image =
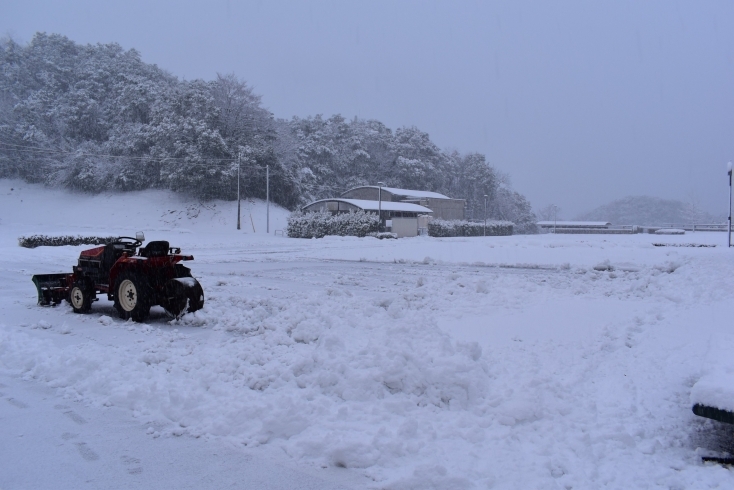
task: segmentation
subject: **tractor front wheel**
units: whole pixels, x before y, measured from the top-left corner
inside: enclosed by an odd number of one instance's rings
[[[121,318],[126,320],[131,319],[137,322],[141,322],[148,316],[150,309],[152,292],[147,280],[134,272],[124,272],[117,278],[114,289],[115,295],[114,306]]]
[[[75,282],[69,294],[69,301],[75,313],[87,313],[91,308],[91,304],[94,297],[95,296],[93,288],[91,288],[87,282],[79,280]]]

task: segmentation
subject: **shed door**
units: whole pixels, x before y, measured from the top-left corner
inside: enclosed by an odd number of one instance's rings
[[[400,218],[394,217],[392,220],[392,227],[391,232],[396,233],[399,238],[404,237],[412,237],[418,235],[418,218]]]

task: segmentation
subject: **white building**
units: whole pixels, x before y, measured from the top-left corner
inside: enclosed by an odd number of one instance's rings
[[[433,212],[432,217],[447,220],[461,220],[465,218],[465,211],[466,201],[462,199],[454,199],[436,192],[375,186],[358,186],[342,193],[341,198],[351,199],[370,200],[376,201],[381,198],[383,202],[399,202],[415,204],[429,208]]]
[[[362,211],[375,214],[381,213],[387,230],[396,233],[398,237],[410,237],[418,235],[418,216],[430,215],[433,211],[427,207],[412,203],[354,199],[330,198],[316,201],[301,208],[303,212],[328,212],[335,214]]]

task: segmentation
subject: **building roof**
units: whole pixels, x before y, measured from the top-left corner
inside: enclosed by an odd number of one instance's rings
[[[555,226],[565,228],[583,228],[606,227],[611,225],[611,222],[583,221],[555,221],[551,220],[549,221],[541,221],[537,222],[537,226],[550,227]]]
[[[385,201],[382,201],[381,208],[384,211],[390,211],[413,212],[424,214],[432,213],[433,211],[426,207],[410,203]],[[347,203],[366,211],[378,211],[380,208],[379,201],[339,198],[329,198],[315,201],[303,207],[303,209],[317,203],[333,201],[338,201]]]
[[[406,196],[412,198],[425,198],[446,199],[450,199],[452,198],[439,193],[428,191],[413,190],[387,187],[382,186],[382,189],[395,195]],[[358,186],[347,191],[342,194],[343,195],[355,189],[366,188],[372,188],[379,189],[379,186]]]

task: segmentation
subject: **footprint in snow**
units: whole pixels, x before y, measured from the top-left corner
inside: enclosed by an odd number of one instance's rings
[[[94,461],[99,459],[99,456],[92,449],[88,447],[86,443],[80,442],[75,444],[80,454],[85,460],[90,461]]]
[[[139,459],[127,456],[122,456],[121,459],[124,464],[131,467],[127,469],[128,473],[133,475],[142,473],[142,468],[140,465],[140,461]]]
[[[63,413],[68,416],[70,418],[76,423],[82,425],[80,424],[85,424],[87,421],[82,417],[78,414],[72,411],[67,411]]]
[[[10,397],[6,399],[9,403],[17,407],[18,408],[28,408],[28,405],[21,401],[20,401]]]
[[[69,406],[59,404],[54,406],[55,409],[60,410],[72,420],[76,423],[82,425],[88,422],[81,416],[72,410],[69,410]]]

